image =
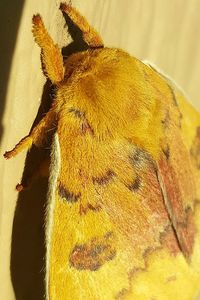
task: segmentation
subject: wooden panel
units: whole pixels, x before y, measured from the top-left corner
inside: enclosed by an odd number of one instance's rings
[[[200,108],[198,92],[200,81],[199,77],[200,63],[200,0],[175,0],[171,1],[151,0],[73,0],[73,4],[82,12],[101,34],[107,46],[111,46],[123,48],[136,57],[149,60],[174,79],[184,90],[196,107]],[[0,282],[2,282],[0,293],[0,299],[16,299],[42,299],[41,275],[38,275],[42,267],[42,256],[44,255],[42,221],[44,198],[46,183],[42,182],[39,190],[37,185],[22,196],[18,196],[14,189],[16,183],[20,181],[26,153],[6,162],[2,160],[0,189],[1,193],[0,214],[0,239],[1,243],[0,254]],[[3,114],[3,132],[1,142],[1,158],[4,151],[11,148],[20,138],[27,134],[33,122],[39,106],[45,80],[40,69],[40,55],[38,47],[34,43],[31,32],[31,19],[33,14],[39,12],[42,16],[47,28],[56,42],[61,46],[68,45],[70,38],[64,27],[64,22],[62,15],[58,9],[60,1],[56,0],[42,0],[38,1],[26,0],[24,6],[16,41],[15,49],[12,58],[12,64],[9,75],[9,81],[3,84],[8,87]],[[10,258],[11,240],[12,242],[12,261],[11,265],[13,286],[15,290],[15,297],[11,283],[10,270]],[[12,231],[13,217],[14,220],[13,231],[16,237],[12,238]],[[7,16],[9,21],[9,9],[5,9]],[[14,213],[17,198],[18,202],[14,219]],[[8,1],[3,1],[6,7]],[[2,28],[8,24],[1,24]],[[40,263],[35,266],[39,259]]]

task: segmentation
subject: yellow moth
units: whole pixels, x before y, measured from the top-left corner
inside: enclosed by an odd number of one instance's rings
[[[62,4],[61,9],[81,30],[83,39],[87,46],[85,51],[74,53],[64,60],[60,50],[48,34],[39,15],[33,16],[33,33],[36,42],[41,49],[43,70],[46,76],[56,88],[55,98],[51,107],[45,116],[32,130],[29,135],[22,139],[13,149],[3,154],[7,158],[11,158],[26,148],[35,145],[42,148],[48,131],[56,127],[51,148],[51,157],[49,181],[49,193],[46,224],[46,300],[110,300],[114,299],[147,300],[193,300],[200,289],[200,115],[184,98],[182,94],[173,83],[150,66],[131,56],[123,50],[104,47],[101,37],[74,8],[66,4]],[[25,187],[22,182],[16,189],[21,190]]]

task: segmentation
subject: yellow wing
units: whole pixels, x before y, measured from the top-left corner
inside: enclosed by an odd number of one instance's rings
[[[163,134],[159,144],[159,150],[155,155],[153,145],[152,153],[144,147],[145,141],[142,146],[134,144],[133,140],[122,136],[111,140],[107,143],[94,138],[94,133],[90,125],[90,120],[87,120],[87,126],[82,127],[82,134],[74,134],[80,131],[79,123],[86,122],[78,110],[72,109],[68,128],[64,131],[62,126],[58,127],[58,132],[55,139],[55,155],[53,162],[59,157],[58,165],[52,167],[57,173],[52,184],[54,204],[48,217],[51,224],[48,244],[47,267],[47,288],[50,299],[139,299],[143,300],[150,299],[194,299],[200,283],[198,268],[200,264],[200,248],[199,232],[200,228],[198,199],[200,198],[199,187],[199,166],[197,162],[199,158],[198,146],[199,142],[198,129],[200,125],[200,116],[190,105],[186,103],[182,95],[157,73],[141,63],[140,68],[148,78],[147,84],[153,87],[155,99],[160,95],[159,99],[163,104],[163,111],[160,125]]]

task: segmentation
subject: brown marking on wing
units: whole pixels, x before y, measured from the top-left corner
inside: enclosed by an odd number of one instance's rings
[[[167,160],[170,158],[170,148],[168,144],[164,147],[163,148],[162,150]]]
[[[168,225],[165,229],[160,235],[161,246],[160,247],[152,248],[150,247],[145,250],[143,254],[144,262],[144,267],[138,268],[133,268],[128,274],[129,284],[129,288],[124,288],[117,294],[115,298],[116,300],[120,300],[125,299],[126,296],[131,293],[131,283],[134,277],[135,277],[139,274],[148,270],[148,259],[150,255],[154,252],[159,250],[163,248],[161,247],[164,246],[168,248],[173,255],[177,255],[181,251],[177,242],[177,240],[174,234],[173,229],[171,225]],[[167,278],[166,281],[168,282],[176,280],[176,274],[172,276]]]
[[[85,120],[82,125],[81,128],[83,134],[90,133],[92,135],[94,135],[94,130],[93,129],[87,120]]]
[[[159,220],[164,224],[161,232],[158,224],[159,234],[156,238],[156,231],[155,234],[156,241],[150,241],[148,234],[146,237],[149,243],[144,242],[143,254],[144,266],[140,267],[134,267],[130,265],[131,270],[127,273],[129,281],[129,287],[122,287],[115,297],[115,299],[120,300],[125,299],[131,294],[134,277],[139,275],[142,272],[148,271],[149,255],[165,248],[173,257],[181,253],[185,255],[188,258],[191,254],[193,249],[195,230],[193,219],[193,210],[190,206],[190,201],[187,209],[184,200],[188,194],[187,185],[181,193],[179,188],[182,182],[182,178],[176,170],[176,165],[173,163],[178,161],[176,160],[173,151],[170,155],[162,154],[162,158],[164,161],[164,166],[156,165],[150,155],[143,150],[138,148],[134,152],[130,157],[131,162],[137,174],[139,174],[144,186],[140,191],[140,195],[144,207],[148,207],[150,211],[149,214],[149,225],[155,221],[152,218],[154,211],[158,213],[159,217],[156,222],[159,224]],[[171,202],[175,201],[171,208],[171,214],[176,216],[174,220],[169,213],[169,209],[164,201],[163,188],[170,189]],[[158,169],[161,167],[164,178],[164,185],[161,186],[157,176]],[[186,175],[185,181],[193,188],[192,179],[188,181],[189,167],[186,171]],[[135,226],[135,231],[131,231],[133,236],[137,230]],[[137,242],[140,243],[140,237],[138,233],[138,238]],[[178,226],[174,229],[174,221]],[[145,234],[145,226],[143,229],[143,237]],[[184,150],[180,157],[184,157]],[[177,166],[178,168],[181,159],[178,162]],[[140,216],[138,213],[138,219],[141,219]],[[132,248],[137,247],[136,243]],[[169,183],[165,182],[169,179]],[[179,235],[177,237],[177,229]],[[190,196],[192,197],[194,193]]]
[[[142,150],[144,149],[136,148],[132,157],[129,158],[133,161],[134,166],[140,163],[141,163],[142,160],[143,162],[146,156],[146,153]]]
[[[108,170],[102,177],[94,177],[92,178],[93,184],[97,184],[96,183],[100,185],[104,185],[108,184],[111,179],[115,176],[115,174],[112,170]]]
[[[158,170],[158,178],[162,192],[165,205],[171,221],[172,226],[180,247],[182,251],[186,258],[188,258],[191,256],[193,249],[195,233],[195,226],[193,220],[193,214],[191,209],[185,209],[184,205],[183,196],[181,192],[180,182],[178,180],[173,168],[170,163],[166,158],[162,157],[159,163]]]
[[[160,234],[160,242],[164,247],[168,248],[171,254],[175,256],[179,253],[181,252],[181,250],[179,246],[178,239],[177,241],[176,235],[171,225],[167,226],[169,227],[166,227],[165,231]]]
[[[148,271],[149,257],[151,253],[155,253],[163,249],[167,250],[173,257],[183,252],[187,257],[187,253],[191,254],[192,253],[194,233],[193,213],[192,209],[185,209],[182,199],[175,199],[176,207],[174,214],[178,213],[178,220],[185,222],[186,226],[182,224],[178,224],[179,238],[177,237],[176,229],[174,228],[172,220],[165,203],[161,184],[157,176],[158,168],[149,154],[142,149],[136,148],[133,154],[129,158],[136,171],[136,174],[139,174],[143,184],[139,194],[144,208],[148,207],[149,211],[149,226],[147,223],[148,228],[151,229],[152,223],[155,227],[155,221],[158,226],[157,228],[158,232],[156,232],[156,226],[153,236],[154,240],[150,240],[150,235],[145,235],[145,232],[149,232],[144,225],[142,235],[137,231],[137,225],[131,232],[132,236],[136,235],[137,243],[140,244],[140,237],[145,237],[148,242],[144,241],[140,248],[143,249],[143,253],[142,257],[145,264],[141,267],[135,266],[130,264],[130,269],[127,274],[129,280],[129,284],[128,288],[122,287],[120,291],[116,294],[115,299],[119,300],[124,299],[131,294],[134,277],[139,275],[142,272]],[[161,170],[166,177],[169,173],[173,179],[171,183],[172,187],[168,185],[166,188],[174,188],[174,193],[173,197],[179,195],[179,186],[176,181],[180,178],[172,172],[171,159],[171,153],[168,159],[162,154],[165,163],[169,169],[167,174],[164,174],[165,170]],[[135,212],[139,220],[142,220],[142,212],[139,213]],[[120,226],[126,232],[127,236],[129,233],[128,229],[124,228],[123,227],[125,223]],[[133,217],[133,221],[136,225],[138,220]],[[154,212],[157,214],[157,218],[153,220]],[[179,237],[182,241],[183,246],[180,246]],[[137,244],[133,244],[133,252],[135,247],[137,247]],[[184,244],[189,243],[188,249]],[[159,224],[163,224],[162,230]],[[167,185],[165,181],[163,185]],[[129,222],[129,226],[131,229],[131,225]]]
[[[82,134],[91,133],[89,134],[94,135],[94,131],[86,117],[84,112],[80,111],[79,109],[75,108],[73,108],[73,107],[69,109],[68,112],[73,113],[75,117],[80,119],[82,120],[81,129]]]
[[[113,260],[116,255],[116,250],[114,246],[113,245],[113,234],[109,232],[102,237],[96,237],[83,244],[76,244],[72,251],[69,258],[69,263],[71,267],[73,267],[78,270],[86,270],[95,271],[99,269],[101,267],[107,262],[111,260]]]
[[[193,249],[195,233],[195,227],[193,219],[193,212],[189,205],[186,210],[183,197],[187,197],[181,192],[180,179],[171,164],[171,160],[170,149],[166,150],[165,157],[163,154],[158,166],[157,168],[151,156],[142,149],[136,148],[133,155],[130,157],[136,171],[144,181],[142,182],[148,182],[148,186],[151,187],[151,193],[154,189],[159,190],[160,198],[163,202],[163,207],[168,217],[170,228],[164,235],[164,239],[160,241],[161,245],[165,245],[172,254],[176,254],[181,251],[188,259],[192,253]],[[145,204],[149,206],[154,205],[154,209],[156,212],[156,203],[147,203],[143,200]],[[142,169],[148,170],[144,178],[141,172]],[[157,174],[157,178],[156,183],[153,179],[153,171]],[[146,197],[141,189],[140,196]],[[149,167],[146,167],[148,163]],[[146,169],[150,167],[150,170]]]
[[[61,198],[64,199],[69,202],[73,203],[77,202],[81,195],[81,193],[75,194],[71,192],[60,183],[58,187],[58,193]]]
[[[170,122],[170,116],[169,109],[166,110],[168,111],[166,111],[164,119],[161,120],[161,122],[163,126],[164,130],[165,129],[169,128]]]
[[[161,245],[156,247],[147,247],[144,251],[142,256],[144,260],[144,267],[134,267],[128,272],[129,286],[128,288],[122,288],[115,297],[116,300],[120,300],[125,299],[126,296],[131,293],[132,289],[132,283],[133,279],[141,273],[146,272],[148,269],[149,265],[148,261],[151,254],[164,248],[167,248],[170,252],[171,254],[176,255],[181,252],[181,249],[180,249],[176,238],[174,234],[173,229],[171,225],[168,225],[160,235],[160,239]],[[170,280],[174,280],[176,279],[172,279]]]
[[[192,144],[192,146],[190,150],[191,155],[194,161],[197,168],[198,169],[200,169],[200,126],[198,126],[196,131],[196,135]]]
[[[120,300],[124,298],[123,297],[127,295],[128,291],[129,293],[128,289],[124,288],[123,289],[119,291],[117,295],[115,297],[116,300]]]
[[[116,300],[120,300],[125,299],[125,297],[131,293],[132,289],[132,282],[133,278],[137,276],[139,274],[143,272],[147,271],[148,267],[148,258],[151,253],[156,251],[157,250],[158,250],[162,247],[158,247],[154,248],[149,247],[144,251],[143,255],[144,263],[144,267],[133,267],[128,273],[129,287],[127,288],[123,288],[119,291],[115,297]]]
[[[135,170],[141,171],[141,169],[144,165],[148,164],[155,169],[155,163],[153,159],[150,154],[143,149],[138,147],[136,147],[132,155],[129,156],[129,159]]]
[[[80,207],[79,211],[80,215],[85,215],[88,211],[89,210],[93,211],[94,212],[99,212],[101,210],[101,206],[99,204],[94,206],[91,204],[89,203],[85,206],[84,207],[81,203],[80,206]]]
[[[81,119],[85,118],[85,114],[78,109],[71,107],[73,108],[71,108],[68,110],[69,112],[74,114],[74,116]]]
[[[127,185],[127,187],[129,190],[134,192],[139,190],[139,189],[141,185],[141,180],[139,176],[137,175],[135,179],[131,184]]]

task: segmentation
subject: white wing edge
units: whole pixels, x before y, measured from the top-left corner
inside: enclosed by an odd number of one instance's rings
[[[46,261],[45,280],[46,291],[45,300],[49,300],[49,278],[50,260],[51,240],[53,225],[54,220],[53,215],[54,215],[55,199],[56,184],[60,169],[61,162],[60,147],[59,142],[58,135],[59,134],[55,133],[52,145],[51,158],[50,171],[49,182],[47,198],[46,219],[45,225],[46,239],[46,256],[45,263]]]

